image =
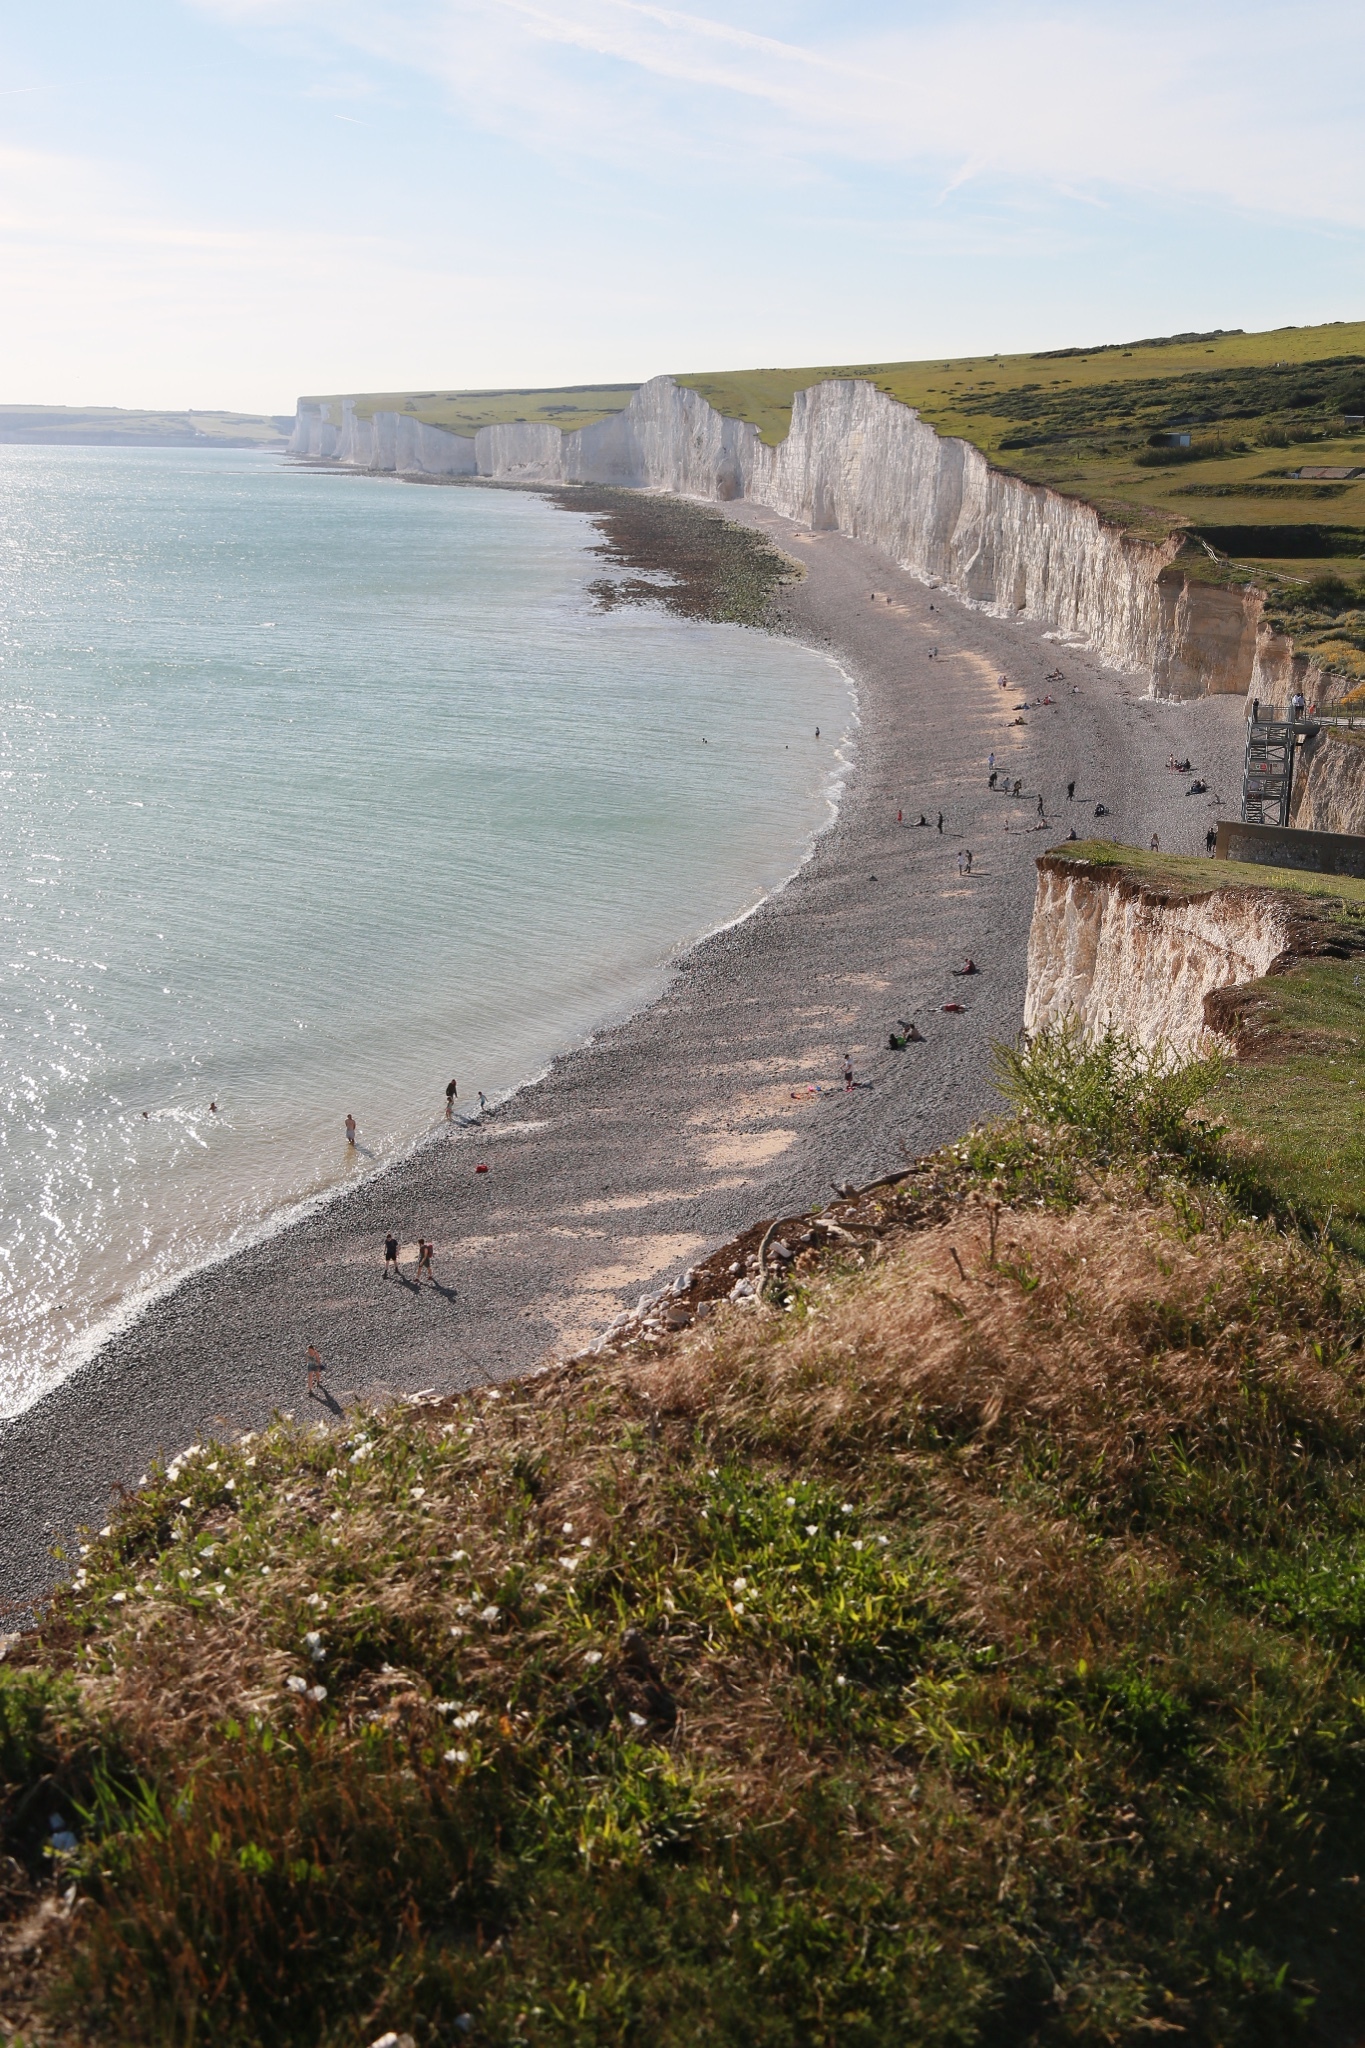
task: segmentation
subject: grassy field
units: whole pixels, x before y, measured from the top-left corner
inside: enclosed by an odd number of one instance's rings
[[[449,432],[470,437],[481,427],[513,423],[551,424],[568,431],[594,424],[625,409],[638,386],[633,385],[521,389],[372,393],[354,398],[356,414],[365,419],[380,411],[402,412]],[[301,404],[332,406],[334,419],[340,419],[340,396],[304,398]]]
[[[1336,568],[1355,581],[1365,549],[1365,478],[1315,482],[1292,474],[1305,464],[1365,468],[1365,430],[1346,426],[1345,415],[1365,414],[1365,323],[1341,323],[1258,334],[1224,333],[1030,355],[691,375],[679,379],[726,413],[751,420],[770,444],[785,438],[794,392],[827,377],[864,377],[922,414],[940,433],[968,438],[1003,469],[1092,502],[1128,530],[1155,539],[1181,528],[1197,531],[1237,566],[1300,584]],[[1189,433],[1190,448],[1168,445],[1168,435]]]
[[[293,416],[261,416],[209,411],[166,412],[97,407],[0,406],[0,444],[169,446],[215,444],[222,446],[277,446],[292,432]]]
[[[508,2048],[883,2048],[1111,2048],[1167,2032],[1208,2048],[1354,2043],[1365,1986],[1365,1297],[1356,1263],[1291,1224],[1275,1146],[1255,1158],[1206,1116],[1230,1095],[1226,1062],[1153,1072],[1113,1038],[1087,1049],[1062,1035],[1001,1057],[1014,1113],[881,1186],[791,1219],[758,1299],[722,1306],[696,1327],[516,1385],[351,1417],[336,1434],[281,1419],[262,1435],[192,1447],[121,1503],[43,1622],[0,1662],[0,2013],[25,2043],[222,2044],[222,2048],[362,2048],[391,2027],[429,2048],[465,2040]],[[1281,1056],[1322,1060],[1324,1028],[1355,1034],[1338,985],[1321,997],[1313,961],[1276,1026],[1313,1036]],[[1324,926],[1365,913],[1364,892],[1289,883]],[[1133,870],[1176,887],[1209,880],[1208,864],[1138,862]]]

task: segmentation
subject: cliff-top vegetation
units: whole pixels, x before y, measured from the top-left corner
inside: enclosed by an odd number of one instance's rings
[[[1365,323],[1338,323],[1260,333],[1219,332],[1021,355],[695,375],[679,378],[723,412],[750,419],[770,444],[786,437],[794,392],[828,377],[862,377],[914,409],[939,432],[968,439],[1003,469],[1094,503],[1112,520],[1149,539],[1190,530],[1238,569],[1295,586],[1334,571],[1356,578],[1365,547]],[[1358,472],[1333,478],[1304,477],[1305,466]]]
[[[553,388],[512,388],[484,390],[371,393],[351,398],[357,417],[369,418],[379,411],[403,413],[454,434],[471,437],[482,427],[517,423],[546,424],[568,431],[592,425],[625,409],[637,388],[637,384],[576,386]],[[339,422],[343,399],[338,395],[301,398],[300,404],[330,408],[332,420]]]
[[[448,2043],[1020,2048],[1020,2044],[1348,2042],[1365,1991],[1364,1302],[1354,1266],[1266,1220],[1266,1192],[1191,1109],[1218,1069],[1146,1070],[1120,1044],[1051,1039],[1003,1063],[1015,1114],[880,1187],[788,1221],[759,1299],[723,1305],[697,1327],[508,1387],[351,1417],[339,1433],[281,1422],[256,1438],[193,1447],[121,1503],[36,1632],[13,1641],[0,1671],[3,2013],[26,2041],[351,2047],[396,2029],[426,2048]]]

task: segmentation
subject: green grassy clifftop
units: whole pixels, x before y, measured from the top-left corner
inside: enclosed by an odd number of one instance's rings
[[[36,1633],[11,1641],[0,1676],[0,2013],[25,2041],[359,2048],[393,2028],[429,2048],[457,2040],[551,2048],[604,2043],[1098,2048],[1172,2032],[1193,2043],[1350,2042],[1365,1987],[1365,1512],[1365,1301],[1358,1267],[1313,1230],[1312,1189],[1280,1179],[1285,1152],[1248,1149],[1262,1115],[1220,1135],[1199,1105],[1235,1101],[1228,1062],[1149,1070],[1113,1038],[1087,1049],[1062,1035],[1003,1060],[1015,1114],[880,1186],[787,1220],[759,1270],[757,1228],[710,1268],[726,1298],[684,1335],[647,1336],[523,1384],[360,1415],[335,1433],[282,1420],[259,1437],[193,1447],[123,1502]],[[1251,1060],[1358,1061],[1361,997],[1347,1013],[1276,1016]],[[1305,894],[1305,912],[1348,938],[1361,911],[1352,889]],[[1137,858],[1135,870],[1180,889],[1209,867]]]

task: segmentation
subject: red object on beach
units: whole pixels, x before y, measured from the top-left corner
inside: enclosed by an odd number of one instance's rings
[[[476,1164],[475,1172],[480,1174],[489,1172],[489,1166],[484,1163]]]
[[[965,1013],[965,1005],[957,1002],[950,1002],[942,1005],[944,1012]]]

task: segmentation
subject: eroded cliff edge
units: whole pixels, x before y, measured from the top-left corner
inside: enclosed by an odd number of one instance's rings
[[[816,530],[832,529],[882,548],[912,573],[998,615],[1021,615],[1086,643],[1113,667],[1144,677],[1157,695],[1182,698],[1253,691],[1269,704],[1286,698],[1298,681],[1292,649],[1261,626],[1262,594],[1253,587],[1231,588],[1193,574],[1178,540],[1148,543],[1107,524],[1093,506],[1001,472],[967,441],[941,436],[912,410],[861,380],[828,380],[796,393],[788,438],[769,447],[752,424],[717,413],[700,395],[663,376],[644,384],[621,413],[569,434],[545,424],[491,426],[466,439],[392,411],[359,416],[353,403],[300,406],[290,454],[367,470],[522,482],[597,483],[663,490],[720,502],[749,498]]]
[[[1345,918],[1346,906],[1332,894],[1336,878],[1303,877],[1308,888],[1265,887],[1265,872],[1231,863],[1176,862],[1177,868],[1207,867],[1208,881],[1141,869],[1151,865],[1129,848],[1104,848],[1097,857],[1051,853],[1041,857],[1029,943],[1024,1023],[1028,1033],[1070,1022],[1091,1038],[1111,1028],[1151,1050],[1160,1044],[1182,1057],[1218,1046],[1242,1050],[1257,1005],[1250,986],[1314,960],[1355,958],[1363,937]],[[1321,882],[1327,894],[1310,893]]]

